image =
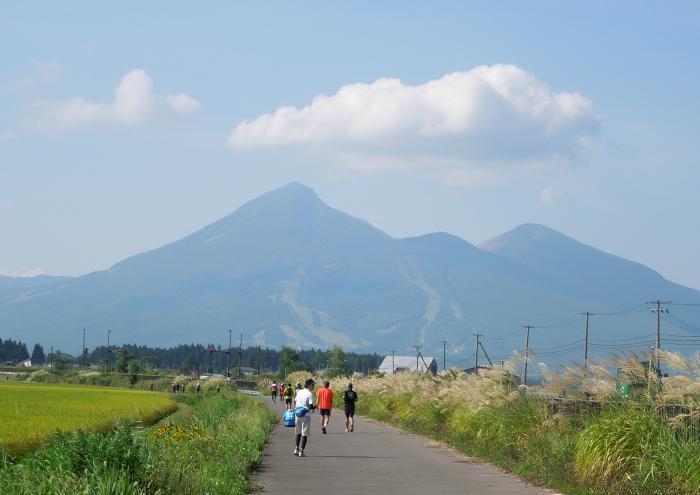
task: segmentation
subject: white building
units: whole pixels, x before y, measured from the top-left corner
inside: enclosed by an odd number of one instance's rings
[[[389,374],[400,372],[416,372],[437,374],[437,361],[432,357],[400,356],[392,356],[390,355],[385,357],[378,369],[379,372]]]

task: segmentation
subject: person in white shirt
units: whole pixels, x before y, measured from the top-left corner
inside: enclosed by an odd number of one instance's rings
[[[294,454],[300,457],[305,457],[304,450],[306,446],[310,429],[310,425],[311,421],[310,416],[312,410],[315,409],[314,400],[312,392],[314,388],[315,382],[310,378],[305,381],[304,388],[297,391],[295,395],[295,411],[296,421],[295,425],[296,443]],[[302,414],[301,418],[298,414]]]

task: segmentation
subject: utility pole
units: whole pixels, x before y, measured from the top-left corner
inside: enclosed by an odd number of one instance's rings
[[[490,367],[494,366],[493,365],[492,361],[491,361],[489,356],[484,347],[482,342],[480,340],[479,342],[479,346],[484,354],[488,362]]]
[[[446,371],[446,346],[447,342],[444,338],[441,342],[443,345],[443,371]]]
[[[416,358],[416,370],[418,373],[419,369],[419,364],[420,350],[422,347],[422,345],[417,345],[413,347],[415,348],[417,353]]]
[[[110,346],[110,335],[112,331],[108,329],[107,334],[107,349],[106,364],[105,368],[107,374],[109,371],[109,365],[111,349]]]
[[[392,374],[396,373],[395,372],[395,351],[393,350],[391,351],[392,357]]]
[[[650,311],[657,313],[656,314],[657,318],[657,333],[656,338],[655,357],[654,362],[655,360],[656,369],[658,376],[661,376],[660,358],[661,342],[661,313],[668,313],[668,309],[662,307],[672,302],[668,301],[662,301],[657,299],[657,300],[648,302],[648,304],[654,304],[656,307]]]
[[[85,369],[86,367],[86,358],[85,345],[86,331],[84,327],[83,329],[82,344],[82,348],[81,352],[82,356],[81,362],[82,364],[82,368]]]
[[[227,362],[226,377],[229,378],[230,376],[231,355],[232,347],[232,330],[230,329],[228,330],[229,336],[229,346],[227,356]]]
[[[595,315],[587,311],[582,313],[585,317],[585,329],[584,360],[584,377],[587,373],[588,369],[588,360],[589,338],[589,322],[590,316]]]
[[[481,335],[478,332],[473,335],[476,337],[475,360],[474,374],[478,374],[478,364],[479,346],[480,344],[479,340]]]
[[[524,385],[527,385],[527,374],[528,370],[529,352],[529,340],[530,330],[532,326],[528,324],[529,325],[524,325],[523,328],[526,328],[526,336],[525,357],[524,380]]]
[[[239,352],[238,367],[238,376],[240,379],[241,375],[242,357],[242,349],[243,333],[241,333],[240,336]]]

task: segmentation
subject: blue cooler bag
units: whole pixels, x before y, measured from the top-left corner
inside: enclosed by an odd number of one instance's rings
[[[283,415],[285,427],[294,427],[295,425],[295,417],[294,410],[289,409]]]

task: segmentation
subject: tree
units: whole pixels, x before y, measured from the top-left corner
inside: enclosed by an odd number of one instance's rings
[[[129,362],[131,358],[127,349],[126,348],[122,348],[117,351],[116,369],[120,373],[127,373],[129,368]]]
[[[294,349],[287,346],[283,346],[280,352],[280,358],[278,370],[278,374],[283,375],[288,374],[292,372],[302,370],[306,368],[300,361],[298,352]]]
[[[346,362],[346,357],[344,352],[341,347],[336,345],[331,349],[329,357],[329,361],[328,374],[330,377],[343,376],[347,375],[351,372]]]
[[[0,338],[0,361],[7,361],[18,362],[29,358],[29,354],[26,347],[26,344],[20,341],[15,341],[11,339],[6,340],[3,342]]]
[[[128,368],[129,380],[132,385],[138,381],[138,375],[140,371],[140,366],[138,362],[134,358],[128,362]]]
[[[44,364],[46,357],[42,346],[38,343],[36,343],[33,348],[32,352],[31,357],[32,364]]]
[[[313,359],[313,363],[312,363],[316,371],[317,370],[321,368],[322,358],[322,354],[320,350],[316,349],[314,352]]]
[[[189,353],[184,360],[182,366],[181,370],[185,373],[190,373],[195,367],[195,361],[194,357],[192,353]]]
[[[68,354],[63,352],[57,349],[53,354],[52,358],[53,366],[52,364],[54,370],[66,370],[74,367],[75,361],[73,357]]]

